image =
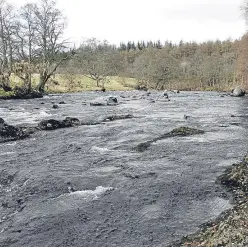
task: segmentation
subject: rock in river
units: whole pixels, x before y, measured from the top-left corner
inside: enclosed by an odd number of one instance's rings
[[[80,123],[79,119],[75,118],[66,117],[64,120],[56,120],[52,119],[46,120],[41,121],[38,125],[39,129],[44,130],[52,130],[60,128],[72,127],[78,125],[80,125]]]
[[[244,89],[240,87],[236,87],[236,88],[232,90],[232,94],[231,95],[236,97],[240,97],[245,95],[245,90]]]
[[[54,109],[58,109],[59,107],[59,106],[55,104],[52,106]]]
[[[117,97],[116,97],[111,96],[107,98],[107,105],[114,105],[118,104],[118,102]]]
[[[0,119],[0,138],[0,142],[21,139],[25,138],[29,136],[29,133],[25,133],[21,128],[6,124],[4,120],[1,117]]]
[[[99,97],[101,98],[98,98],[91,102],[90,103],[91,106],[101,106],[112,105],[116,105],[118,104],[118,100],[117,97],[111,96],[110,96],[106,98]]]

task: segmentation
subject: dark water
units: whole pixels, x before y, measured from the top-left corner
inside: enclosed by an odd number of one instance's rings
[[[216,178],[231,164],[241,159],[247,151],[247,97],[239,98],[226,96],[221,98],[219,93],[184,92],[170,95],[171,102],[161,100],[151,103],[150,98],[157,99],[159,94],[155,93],[148,97],[141,92],[127,92],[111,93],[118,96],[123,95],[118,106],[90,106],[89,101],[109,93],[102,94],[95,92],[88,93],[48,96],[43,99],[7,101],[0,101],[0,116],[9,124],[35,125],[42,119],[62,119],[67,116],[76,117],[82,120],[99,120],[112,115],[131,114],[136,118],[120,120],[91,126],[82,126],[35,133],[30,139],[0,144],[0,217],[0,246],[23,247],[62,247],[66,246],[89,247],[112,247],[165,246],[187,234],[195,232],[200,224],[212,219],[231,206],[221,187],[215,183]],[[175,137],[156,142],[146,152],[136,152],[132,148],[142,142],[155,138],[179,126],[185,126],[204,130],[206,134],[187,137]],[[67,103],[52,110],[52,102],[57,103],[62,100]],[[68,182],[70,182],[75,192],[68,193]],[[184,115],[191,116],[184,120]]]

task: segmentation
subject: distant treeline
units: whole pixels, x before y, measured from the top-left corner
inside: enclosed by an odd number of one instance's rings
[[[149,88],[160,89],[198,90],[228,90],[237,85],[243,85],[247,90],[248,70],[247,66],[248,46],[248,37],[247,33],[238,40],[210,41],[199,43],[182,41],[178,43],[155,41],[123,42],[118,46],[112,45],[105,41],[100,41],[94,38],[85,40],[80,46],[76,47],[65,38],[65,16],[56,6],[56,2],[52,0],[40,0],[35,3],[27,3],[19,9],[14,8],[7,0],[1,0],[0,5],[0,88],[5,91],[29,93],[35,90],[43,92],[56,73],[64,74],[72,88],[77,74],[81,74],[92,79],[99,87],[103,87],[108,81],[110,76],[131,77],[137,79],[139,84]],[[18,89],[11,81],[11,74],[15,74],[22,82]],[[39,74],[39,83],[35,85],[32,79],[32,74]],[[242,7],[246,18],[247,7]]]
[[[247,62],[248,40],[246,33],[242,38],[234,41],[230,40],[220,41],[210,41],[201,43],[180,41],[177,45],[166,41],[163,45],[160,41],[154,42],[150,41],[132,42],[122,43],[118,46],[109,45],[107,42],[102,42],[95,39],[88,39],[76,50],[77,57],[65,64],[66,66],[63,71],[72,71],[89,75],[98,82],[97,77],[100,81],[107,76],[117,75],[123,77],[130,77],[137,78],[139,83],[149,88],[160,89],[205,90],[228,90],[237,85],[243,85],[247,90],[248,71]]]

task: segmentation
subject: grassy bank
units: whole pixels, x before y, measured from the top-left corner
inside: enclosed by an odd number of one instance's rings
[[[58,93],[79,92],[100,90],[102,88],[97,86],[95,81],[83,75],[65,74],[58,74],[51,78],[46,85],[45,90],[49,93]],[[177,89],[181,91],[212,91],[229,92],[237,85],[228,85],[225,87],[205,87],[197,83],[190,81],[186,81],[184,82],[173,82],[168,84],[167,90],[173,90]],[[107,91],[123,91],[134,90],[138,84],[138,81],[134,78],[128,78],[112,76],[109,81],[105,83],[104,87],[105,87]],[[12,74],[10,80],[11,78],[11,86],[13,87],[17,85],[19,86],[23,85],[21,79],[16,76]],[[32,79],[33,88],[38,83],[39,79],[39,74],[33,74]],[[8,96],[14,94],[11,92],[7,93],[0,89],[0,96]]]
[[[89,91],[100,90],[101,88],[97,86],[95,81],[85,76],[81,75],[69,75],[57,74],[56,76],[51,78],[46,85],[45,90],[49,92],[56,93],[76,92]],[[133,90],[137,84],[137,80],[132,78],[123,78],[116,76],[112,76],[109,81],[105,83],[104,87],[109,91],[115,90],[122,91]],[[11,74],[11,86],[22,85],[22,81],[17,77]],[[39,80],[39,75],[35,73],[32,77],[32,83],[35,87]]]
[[[203,226],[201,230],[195,234],[183,238],[181,243],[170,246],[173,247],[216,247],[220,246],[235,247],[241,247],[248,246],[248,206],[247,202],[248,196],[248,159],[246,156],[243,161],[239,164],[235,164],[225,172],[225,174],[218,178],[217,182],[225,185],[233,194],[234,207],[227,211],[222,214],[214,221],[209,222]]]

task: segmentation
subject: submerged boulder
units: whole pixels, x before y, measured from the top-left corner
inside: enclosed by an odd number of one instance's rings
[[[232,90],[232,94],[231,95],[236,97],[240,97],[245,95],[245,90],[244,89],[240,87],[236,87],[236,88]]]
[[[204,131],[188,127],[178,127],[180,128],[176,128],[171,131],[153,139],[139,144],[133,149],[139,152],[143,152],[148,149],[151,145],[151,144],[156,142],[160,140],[163,140],[167,138],[178,137],[182,137],[194,135],[200,134],[204,134]]]

